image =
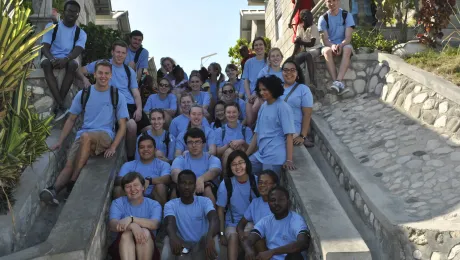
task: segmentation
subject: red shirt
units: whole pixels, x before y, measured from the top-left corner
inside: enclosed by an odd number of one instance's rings
[[[298,0],[296,1],[300,1],[300,5],[299,8],[296,13],[294,17],[294,24],[297,25],[301,23],[300,18],[300,11],[304,9],[306,9],[311,10],[314,4],[313,5],[313,0]],[[295,7],[296,0],[292,0],[291,0]]]

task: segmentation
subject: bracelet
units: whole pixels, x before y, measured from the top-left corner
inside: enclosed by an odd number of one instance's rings
[[[290,162],[293,163],[293,161],[291,160],[286,160],[286,162]]]

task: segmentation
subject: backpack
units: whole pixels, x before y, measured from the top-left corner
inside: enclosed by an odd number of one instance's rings
[[[110,86],[110,93],[111,101],[114,113],[115,118],[115,122],[117,121],[117,116],[116,112],[118,104],[119,98],[119,94],[118,89],[112,86]],[[86,105],[89,99],[89,98],[91,91],[91,86],[87,88],[84,88],[82,93],[81,96],[80,102],[82,107],[82,115],[83,117],[86,110]],[[114,125],[115,128],[115,123]]]
[[[233,192],[233,187],[232,183],[231,178],[225,177],[224,180],[225,185],[227,192],[227,202],[225,210],[227,211],[228,210],[230,211],[231,221],[232,223],[236,223],[235,222],[231,208],[230,204],[230,200]],[[257,186],[255,181],[255,177],[253,174],[249,174],[249,179],[251,190],[258,198],[260,195],[258,191]],[[252,201],[252,196],[250,191],[250,197],[249,199],[251,203]]]
[[[226,132],[226,128],[225,126],[226,125],[222,126],[222,133],[221,137],[222,141],[222,143],[225,137]],[[245,137],[246,139],[246,134],[245,129],[246,131],[246,126],[243,125],[242,128],[243,139],[246,140]]]
[[[345,25],[347,16],[348,16],[348,11],[344,10],[342,10],[343,25]],[[323,17],[326,22],[327,26],[327,29],[329,29],[329,24],[328,13],[327,11],[324,15],[323,13]]]
[[[81,30],[79,26],[76,26],[75,35],[74,34],[73,48],[75,48],[76,43],[79,38],[79,37]],[[55,40],[57,36],[58,26],[59,28],[59,23],[54,23],[55,25],[54,29],[53,27],[52,39],[50,45],[52,45]],[[43,57],[43,53],[41,53],[41,57]]]
[[[128,78],[128,89],[130,92],[131,80],[131,72],[129,66],[123,63],[124,68]]]
[[[165,144],[166,148],[166,158],[168,158],[169,154],[168,155],[169,151],[169,145],[170,141],[169,134],[170,134],[168,130],[165,130],[165,136],[163,142]]]
[[[143,47],[142,46],[136,51],[134,59],[134,63],[137,64],[138,61],[141,53],[143,51]]]

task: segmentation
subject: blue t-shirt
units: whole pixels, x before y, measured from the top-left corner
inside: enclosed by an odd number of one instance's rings
[[[253,199],[249,206],[246,210],[244,214],[244,218],[247,220],[256,224],[263,218],[267,216],[272,215],[272,213],[269,207],[268,202],[264,202],[262,197],[258,197],[258,198]]]
[[[252,140],[253,135],[252,130],[248,127],[243,127],[239,122],[236,128],[231,128],[226,124],[221,127],[214,130],[215,134],[216,142],[216,146],[218,147],[222,147],[228,144],[232,141],[235,140],[239,140],[243,139],[248,144],[250,144]],[[225,135],[223,135],[223,128],[225,128]],[[244,130],[244,136],[243,133],[243,128]]]
[[[144,47],[139,56],[138,62],[136,64],[136,70],[146,68],[148,68],[148,61],[149,53],[147,49],[146,50]],[[127,66],[131,61],[134,61],[136,51],[130,50],[132,49],[128,47],[127,49],[128,49],[126,58],[124,62]]]
[[[297,236],[303,231],[310,231],[304,220],[301,216],[296,213],[291,211],[285,219],[278,220],[272,215],[267,216],[263,218],[255,225],[254,229],[258,231],[261,237],[266,239],[266,245],[269,250],[283,246],[297,241]],[[275,255],[270,259],[277,260],[285,260],[286,254],[282,255]]]
[[[248,79],[250,83],[250,90],[251,94],[254,93],[255,87],[256,89],[256,84],[258,77],[260,71],[266,66],[266,63],[265,59],[259,60],[255,57],[248,59],[244,66],[244,70],[243,72],[242,79]]]
[[[164,176],[169,175],[171,171],[171,168],[169,164],[159,159],[155,158],[151,163],[145,164],[138,160],[130,161],[123,164],[120,170],[119,175],[121,178],[130,172],[137,172],[141,174],[144,178],[151,177],[152,179]],[[151,193],[155,185],[149,185],[149,187],[143,192],[147,195],[151,194]]]
[[[51,46],[50,51],[52,55],[56,58],[63,58],[67,56],[72,52],[75,36],[75,32],[77,25],[70,27],[65,26],[62,21],[59,21],[58,27],[55,40]],[[84,49],[86,44],[87,36],[86,32],[82,29],[80,29],[79,37],[74,46],[78,46]],[[51,44],[54,28],[43,35],[42,44],[45,43]],[[48,28],[54,24],[50,23],[45,26]]]
[[[177,137],[181,132],[186,130],[190,121],[190,119],[186,116],[182,114],[180,114],[180,115],[174,118],[171,122],[170,126],[169,131],[173,136]],[[209,123],[206,118],[203,117],[202,124],[203,127],[210,127]]]
[[[147,130],[147,134],[154,138],[156,145],[156,149],[162,152],[165,156],[167,158],[170,160],[174,160],[175,146],[176,141],[175,137],[170,134],[168,135],[169,141],[168,145],[166,145],[166,141],[165,143],[166,138],[165,136],[167,131],[163,131],[163,133],[159,136],[155,136],[153,135],[151,130]],[[141,136],[142,135],[139,135],[136,141],[136,146],[135,159],[139,161],[140,157],[138,149],[138,141]]]
[[[327,31],[330,42],[334,44],[340,44],[345,38],[345,34],[346,28],[355,26],[355,22],[354,22],[352,14],[348,13],[345,22],[345,26],[344,23],[342,13],[343,11],[340,7],[338,14],[334,17],[328,10],[327,12],[328,14],[329,28],[327,28],[327,23],[323,16],[320,16],[318,23],[318,28],[319,32]]]
[[[258,160],[264,164],[281,165],[286,161],[286,134],[294,134],[295,132],[294,122],[292,110],[290,106],[279,97],[275,102],[270,105],[266,102],[263,103],[258,113],[257,121],[255,131],[258,134],[257,139],[258,149],[255,155]]]
[[[246,102],[243,100],[239,98],[237,98],[236,102],[237,102],[240,108],[240,111],[239,120],[244,120],[246,117]]]
[[[125,99],[119,91],[119,98],[116,113],[116,117],[115,119],[111,98],[111,92],[110,88],[103,92],[99,91],[92,85],[87,103],[86,104],[85,113],[83,117],[83,123],[81,128],[76,135],[77,140],[83,132],[105,131],[111,138],[113,140],[115,136],[114,128],[116,120],[124,118],[129,118],[129,114],[127,108]],[[81,100],[82,90],[80,90],[73,99],[72,104],[69,110],[70,114],[79,115],[82,111],[82,107]]]
[[[196,103],[202,106],[209,106],[210,104],[210,99],[211,101],[210,95],[209,93],[204,91],[200,91],[199,95],[193,96]]]
[[[157,108],[175,110],[177,110],[177,98],[175,94],[169,93],[166,98],[163,101],[158,94],[153,94],[149,96],[147,100],[143,110],[147,113],[149,113],[151,109]]]
[[[136,74],[132,68],[129,68],[131,75],[131,85],[128,84],[128,76],[125,69],[123,65],[118,66],[113,63],[111,58],[110,62],[112,65],[112,76],[109,82],[109,85],[113,86],[119,89],[121,93],[125,96],[127,104],[135,104],[134,98],[131,91],[128,86],[132,89],[138,88],[138,86],[136,78]],[[86,65],[87,72],[91,74],[95,73],[95,66],[98,61],[96,61]]]
[[[203,150],[204,152],[208,152],[210,150],[210,146],[216,144],[216,140],[214,132],[210,127],[203,127],[202,131],[203,130],[205,134],[206,140],[206,145]],[[187,146],[184,140],[184,137],[187,131],[183,131],[177,136],[176,141],[176,150],[179,150],[183,152],[188,150]]]
[[[208,82],[210,86],[210,93],[211,95],[213,100],[216,101],[217,99],[218,88],[218,84],[221,85],[218,83],[211,83],[210,80],[206,80],[206,82]]]
[[[186,154],[178,157],[173,161],[171,169],[173,170],[175,169],[184,170],[189,169],[187,170],[192,170],[195,174],[197,178],[201,176],[211,169],[214,168],[222,169],[221,165],[221,161],[216,157],[205,152],[204,151],[202,157],[198,158],[192,158],[189,152],[184,153]]]
[[[180,198],[173,199],[165,204],[164,213],[164,217],[171,216],[175,217],[176,220],[177,230],[181,238],[186,242],[198,243],[202,237],[207,234],[209,225],[207,216],[210,211],[215,210],[213,204],[208,197],[194,196],[194,201],[190,204],[183,204]]]
[[[258,75],[258,79],[266,76],[273,75],[277,76],[283,83],[284,81],[284,79],[281,68],[278,72],[277,72],[272,69],[272,68],[267,65],[260,71]]]
[[[125,196],[119,198],[114,200],[111,205],[110,210],[109,218],[110,220],[114,219],[119,220],[131,216],[139,218],[143,218],[153,220],[157,220],[161,223],[162,208],[160,204],[156,201],[149,198],[144,198],[142,203],[138,205],[131,205],[128,200],[129,199]]]
[[[299,84],[292,94],[288,97],[287,103],[291,106],[293,114],[296,133],[301,133],[302,120],[303,116],[302,108],[309,108],[313,107],[313,97],[309,87],[303,84]],[[295,84],[288,87],[285,86],[283,96],[280,97],[280,99],[285,100],[285,97],[290,93],[293,88],[297,83],[293,83]]]
[[[226,212],[225,219],[226,226],[235,227],[241,219],[249,205],[253,199],[257,198],[255,194],[251,189],[249,180],[244,183],[238,182],[235,177],[230,178],[232,184],[233,190],[232,195],[230,199],[230,204]],[[222,181],[219,186],[217,194],[217,200],[216,205],[225,208],[227,205],[227,191],[224,180]],[[233,215],[233,221],[231,220]]]

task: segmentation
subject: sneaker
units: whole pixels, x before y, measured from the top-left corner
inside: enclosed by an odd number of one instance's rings
[[[344,88],[341,88],[339,93],[337,94],[340,96],[341,96],[346,93],[350,91],[348,87],[344,86],[342,87]]]
[[[340,88],[341,84],[339,81],[334,81],[330,87],[330,88],[336,92],[338,94],[340,92]]]
[[[60,121],[66,117],[69,112],[69,111],[67,108],[66,110],[62,109],[57,109],[57,114],[56,112],[54,121],[56,122]]]
[[[55,206],[59,205],[59,201],[56,198],[56,193],[54,189],[48,188],[46,188],[41,191],[39,196],[41,201],[42,201],[50,205],[55,205]]]

